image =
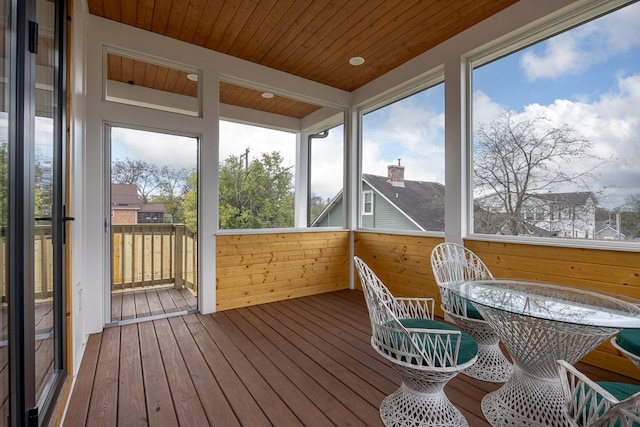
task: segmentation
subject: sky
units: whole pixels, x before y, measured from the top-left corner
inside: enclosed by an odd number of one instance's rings
[[[640,195],[640,81],[640,2],[562,34],[510,56],[478,68],[473,75],[474,101],[474,126],[489,120],[503,110],[515,111],[523,120],[545,115],[555,126],[567,124],[592,143],[594,155],[609,160],[596,170],[597,182],[593,183],[593,191],[605,190],[600,198],[601,205],[610,208],[622,205],[628,195]],[[580,168],[579,162],[572,162],[567,168]],[[577,191],[569,186],[558,191]]]
[[[476,69],[472,78],[474,129],[481,123],[487,123],[504,111],[513,111],[517,117],[528,118],[543,115],[556,125],[567,124],[592,142],[596,155],[610,160],[598,169],[598,182],[594,183],[594,191],[606,188],[600,204],[609,207],[620,206],[628,195],[640,194],[640,24],[640,2]],[[419,93],[367,114],[363,117],[363,172],[386,176],[388,165],[400,163],[405,166],[405,179],[444,182],[444,84],[440,84]],[[243,153],[247,147],[250,151],[250,159],[259,156],[260,152],[280,151],[287,166],[295,165],[295,134],[221,121],[220,126],[220,160]],[[331,130],[328,138],[314,141],[312,192],[325,198],[333,197],[342,185],[342,127]],[[113,140],[123,148],[114,151],[114,157],[132,155],[141,148],[149,160],[170,157],[176,166],[190,167],[196,155],[189,147],[194,144],[164,142],[164,138],[157,137],[147,144],[140,137],[125,137]],[[580,164],[570,163],[567,168],[579,168]],[[569,187],[557,191],[575,191]]]

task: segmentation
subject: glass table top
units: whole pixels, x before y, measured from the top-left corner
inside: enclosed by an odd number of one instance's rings
[[[454,293],[469,300],[475,304],[513,313],[544,319],[593,326],[617,328],[640,328],[640,306],[631,303],[620,298],[581,289],[540,282],[497,279],[493,280],[453,282],[446,286]]]

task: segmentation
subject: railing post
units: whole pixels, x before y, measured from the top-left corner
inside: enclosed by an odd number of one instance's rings
[[[176,224],[175,227],[175,255],[174,262],[175,264],[174,285],[176,289],[182,289],[184,286],[184,276],[183,272],[184,260],[184,242],[185,226]]]

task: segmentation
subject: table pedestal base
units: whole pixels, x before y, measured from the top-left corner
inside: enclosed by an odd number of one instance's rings
[[[383,400],[379,409],[382,422],[385,426],[408,427],[430,426],[435,427],[468,427],[468,423],[461,412],[451,403],[444,392],[444,388],[448,381],[456,375],[458,371],[439,372],[418,370],[397,365],[393,367],[404,377],[400,388]]]
[[[486,395],[483,399],[481,405],[484,416],[493,427],[527,427],[531,426],[570,427],[571,425],[564,414],[564,399],[559,379],[540,379],[532,377],[516,368],[511,378],[499,389]]]
[[[380,407],[380,416],[385,426],[405,427],[408,426],[437,426],[448,427],[453,426],[468,427],[468,423],[461,413],[446,397],[444,393],[428,394],[414,391],[410,389],[403,384],[398,390],[384,399]]]

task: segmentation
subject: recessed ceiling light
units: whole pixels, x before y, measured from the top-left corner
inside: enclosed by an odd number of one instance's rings
[[[362,57],[356,56],[357,57],[352,57],[349,61],[350,64],[356,66],[362,65],[365,61],[366,60]]]
[[[192,81],[198,81],[198,74],[194,73],[189,73],[188,75],[187,73],[187,78]]]
[[[270,99],[274,97],[274,94],[269,92],[263,92],[261,96],[266,99]]]

